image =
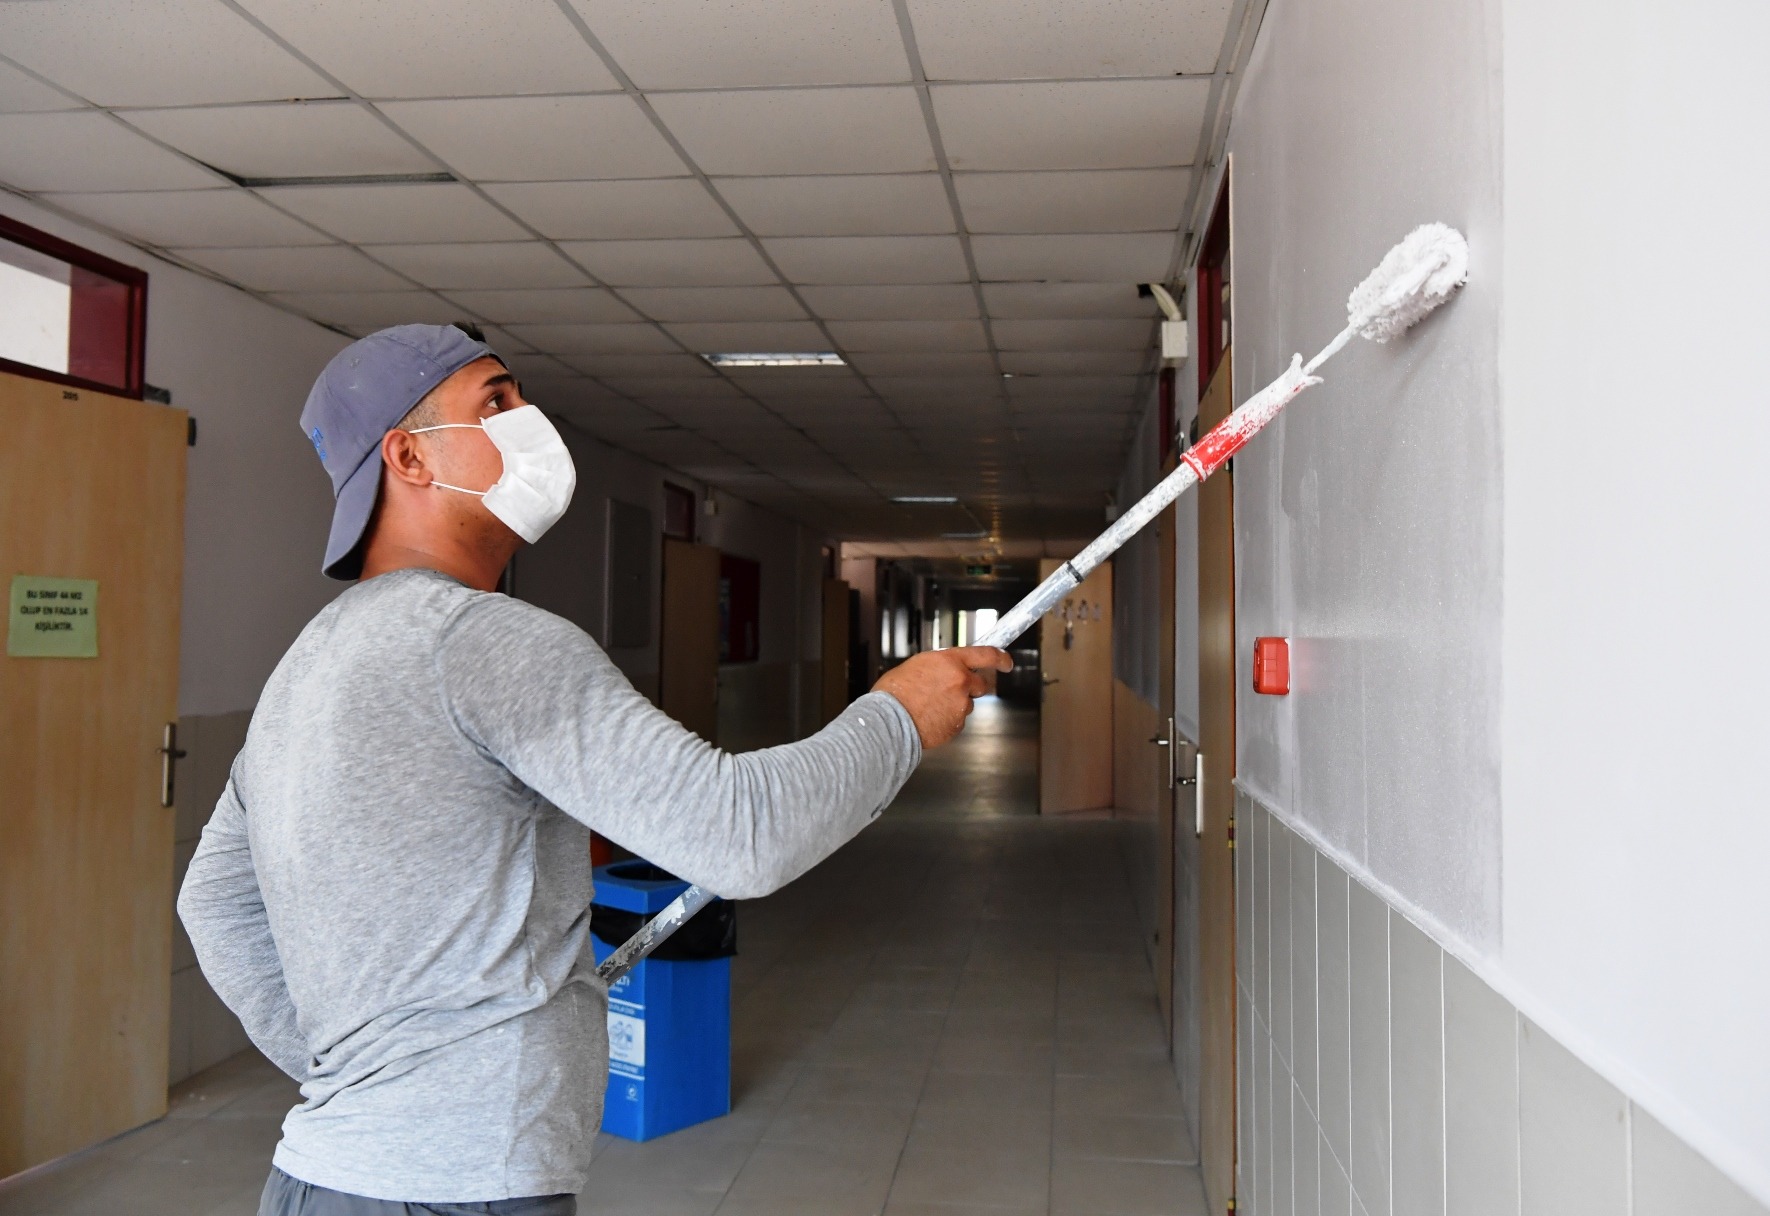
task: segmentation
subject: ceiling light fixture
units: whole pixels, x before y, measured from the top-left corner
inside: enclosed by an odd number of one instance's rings
[[[253,189],[289,186],[336,186],[452,183],[459,180],[451,173],[443,171],[435,172],[344,175],[242,176],[215,169],[239,186]]]
[[[846,366],[843,358],[835,352],[781,352],[777,353],[735,352],[731,353],[706,353],[702,356],[713,366],[723,368],[744,367]]]
[[[940,535],[942,539],[956,540],[963,539],[969,540],[982,539],[990,536],[987,531],[980,530],[974,531],[945,532]]]
[[[956,496],[944,495],[897,495],[892,497],[893,502],[903,504],[955,504],[959,501]]]

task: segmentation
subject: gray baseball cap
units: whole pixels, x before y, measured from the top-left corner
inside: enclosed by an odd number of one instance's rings
[[[322,570],[327,576],[346,581],[360,577],[362,562],[359,546],[378,501],[381,467],[378,448],[384,436],[429,392],[459,369],[483,357],[499,358],[491,348],[456,326],[412,324],[383,329],[348,346],[327,364],[310,393],[300,419],[301,428],[314,447],[332,483],[336,504]]]

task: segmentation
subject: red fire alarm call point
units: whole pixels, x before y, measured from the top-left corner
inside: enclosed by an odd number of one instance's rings
[[[1254,644],[1253,665],[1253,683],[1255,692],[1270,695],[1286,695],[1290,690],[1290,664],[1288,639],[1281,637],[1257,637]]]

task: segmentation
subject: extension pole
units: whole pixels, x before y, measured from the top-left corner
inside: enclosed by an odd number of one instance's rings
[[[1462,234],[1438,222],[1419,226],[1388,252],[1376,268],[1355,288],[1348,300],[1348,325],[1305,366],[1296,355],[1286,372],[1226,418],[1180,457],[1180,465],[1076,556],[1060,566],[991,629],[977,644],[1005,648],[1187,489],[1211,476],[1300,393],[1320,380],[1312,374],[1357,335],[1382,343],[1398,336],[1442,304],[1467,280],[1469,251]],[[653,920],[598,967],[599,975],[612,984],[716,896],[692,885]]]

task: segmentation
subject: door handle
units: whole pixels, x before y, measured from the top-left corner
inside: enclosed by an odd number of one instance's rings
[[[1148,742],[1155,745],[1163,747],[1167,747],[1171,745],[1171,741],[1161,736],[1150,737]]]
[[[1061,678],[1045,676],[1046,677],[1042,677],[1042,683],[1047,686],[1053,685],[1061,682]]]
[[[1205,827],[1205,805],[1204,786],[1205,754],[1200,751],[1195,754],[1194,775],[1191,782],[1194,786],[1195,808],[1195,837],[1202,838]]]
[[[162,746],[157,751],[162,757],[160,806],[167,809],[174,805],[175,793],[175,768],[177,760],[185,758],[189,753],[177,747],[177,723],[169,722],[164,725]]]

